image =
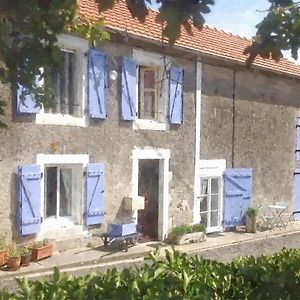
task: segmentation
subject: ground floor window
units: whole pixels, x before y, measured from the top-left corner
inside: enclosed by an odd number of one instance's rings
[[[200,222],[206,227],[208,231],[221,226],[221,177],[201,177],[200,180]]]
[[[76,223],[79,223],[82,194],[82,165],[60,164],[62,165],[45,165],[45,172],[44,185],[45,189],[44,206],[44,215],[45,219],[52,218],[68,218]]]

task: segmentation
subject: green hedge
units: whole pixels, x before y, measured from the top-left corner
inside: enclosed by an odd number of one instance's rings
[[[205,259],[197,256],[191,257],[177,251],[170,252],[166,251],[166,260],[159,259],[158,252],[150,253],[151,264],[146,264],[138,269],[127,268],[120,272],[115,269],[110,269],[103,273],[91,274],[74,278],[67,274],[60,274],[56,268],[51,279],[47,281],[39,281],[33,282],[25,279],[19,280],[19,288],[15,293],[10,293],[4,290],[0,292],[0,299],[32,299],[36,300],[43,299],[56,300],[73,299],[124,299],[227,299],[300,299],[300,250],[283,250],[271,256],[252,257],[240,258],[228,264]]]

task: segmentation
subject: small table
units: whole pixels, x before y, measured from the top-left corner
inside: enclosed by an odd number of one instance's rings
[[[271,210],[272,214],[272,222],[271,220],[272,227],[283,227],[285,228],[287,224],[286,223],[283,218],[283,215],[287,208],[287,206],[281,205],[270,205],[268,206]]]

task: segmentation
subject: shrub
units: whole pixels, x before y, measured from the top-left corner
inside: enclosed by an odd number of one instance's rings
[[[109,269],[103,273],[91,273],[85,276],[73,277],[67,274],[61,274],[57,267],[49,280],[30,281],[26,279],[16,279],[20,285],[16,291],[10,292],[6,290],[0,291],[0,299],[16,300],[21,299],[80,299],[84,300],[103,299],[132,299],[136,300],[141,299],[147,300],[158,299],[242,299],[299,299],[299,291],[300,249],[288,250],[285,249],[271,256],[263,256],[256,258],[252,256],[237,259],[228,264],[224,264],[213,260],[208,260],[198,256],[190,257],[178,251],[166,251],[166,259],[159,258],[159,251],[153,252],[149,255],[150,264],[145,264],[138,269],[126,268],[121,271],[115,269]]]

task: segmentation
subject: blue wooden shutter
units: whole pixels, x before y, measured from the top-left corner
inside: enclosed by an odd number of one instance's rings
[[[294,220],[300,220],[300,169],[296,169],[294,175],[294,208],[293,212]]]
[[[169,82],[169,122],[173,124],[182,124],[183,122],[183,69],[172,67],[171,69],[170,67]]]
[[[99,224],[103,223],[104,215],[104,165],[100,163],[93,164],[89,164],[87,167],[87,171],[86,173],[87,179],[86,194],[87,192],[86,203],[86,225],[92,225]]]
[[[108,87],[108,66],[107,57],[105,53],[92,49],[89,52],[88,66],[89,86],[89,97],[88,95],[89,103],[89,114],[90,118],[105,119],[107,116],[107,109]]]
[[[252,169],[228,169],[225,171],[224,184],[224,190],[225,194],[224,201],[224,227],[234,227],[245,224],[245,213],[246,209],[250,206],[252,194]]]
[[[37,106],[34,98],[33,95],[29,94],[28,93],[24,87],[20,85],[18,85],[17,94],[16,96],[17,100],[17,113],[20,114],[35,114],[40,112],[40,106]]]
[[[26,235],[40,232],[41,220],[41,173],[39,165],[24,165],[18,167],[18,230],[20,235]]]
[[[296,160],[300,160],[300,119],[298,116],[297,120],[296,129],[296,152],[295,150],[296,154]]]
[[[136,61],[132,59],[127,57],[123,57],[121,68],[122,77],[121,80],[121,119],[129,121],[135,120],[136,116],[136,100],[137,94],[136,96],[137,78],[137,65]]]

